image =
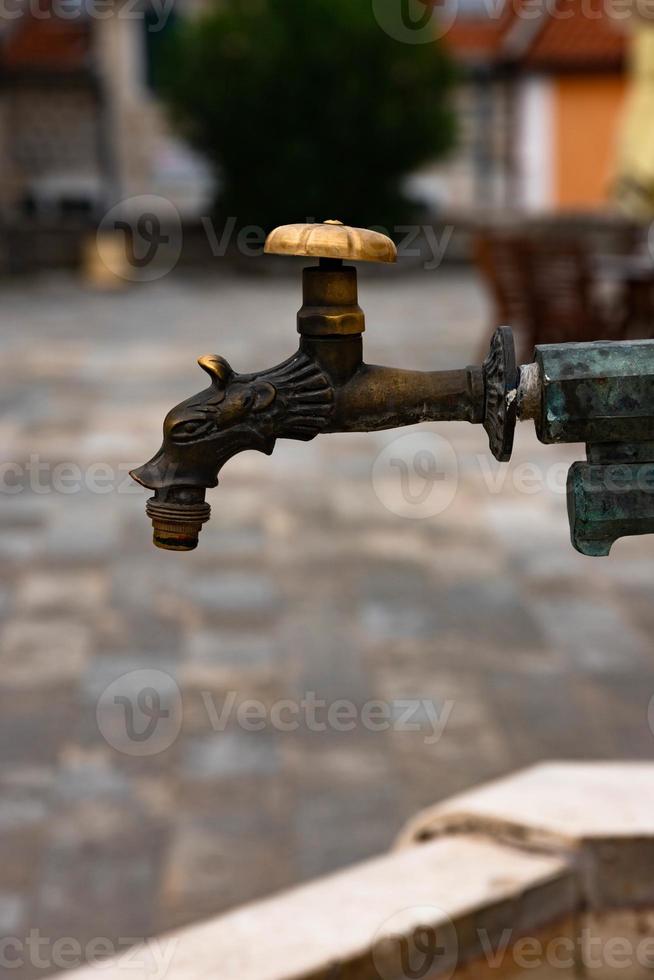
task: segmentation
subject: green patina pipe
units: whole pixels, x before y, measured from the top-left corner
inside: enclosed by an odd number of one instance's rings
[[[654,533],[654,341],[635,341],[553,345],[536,347],[534,375],[532,366],[524,370],[531,372],[530,411],[535,420],[538,437],[545,444],[585,442],[588,461],[575,463],[569,472],[567,494],[572,543],[579,552],[592,557],[608,555],[614,542],[624,536]]]
[[[545,444],[579,442],[591,443],[632,442],[637,443],[654,439],[654,341],[602,342],[580,344],[545,345],[537,347],[535,360],[541,377],[541,409],[537,429],[539,440]]]

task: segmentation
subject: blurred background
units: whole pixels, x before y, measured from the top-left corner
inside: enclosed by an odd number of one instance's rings
[[[370,362],[437,369],[481,362],[497,324],[512,324],[524,360],[542,342],[650,337],[654,298],[654,28],[640,9],[602,0],[562,0],[540,6],[518,0],[360,0],[151,0],[6,0],[0,18],[0,923],[2,966],[23,980],[79,964],[90,942],[104,940],[106,952],[384,851],[414,811],[485,779],[549,758],[650,758],[653,743],[652,543],[643,539],[620,541],[609,560],[583,559],[568,543],[564,476],[583,447],[543,447],[524,424],[511,464],[494,464],[481,429],[464,424],[425,425],[400,432],[321,437],[310,444],[279,443],[272,458],[243,453],[225,468],[197,553],[178,555],[154,550],[142,491],[127,472],[154,455],[167,409],[203,386],[195,358],[212,350],[243,372],[269,367],[293,352],[302,263],[263,255],[264,235],[279,223],[332,219],[384,229],[400,246],[397,269],[362,268],[359,299],[367,314],[366,355]],[[353,726],[331,711],[344,701],[353,708]]]

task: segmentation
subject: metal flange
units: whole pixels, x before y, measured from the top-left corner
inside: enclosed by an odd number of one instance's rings
[[[499,327],[493,336],[489,354],[483,366],[485,392],[484,427],[489,437],[490,450],[499,462],[508,462],[512,454],[517,417],[517,390],[519,377],[513,333],[510,327]]]

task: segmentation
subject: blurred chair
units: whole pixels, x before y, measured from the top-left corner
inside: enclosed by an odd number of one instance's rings
[[[610,302],[599,294],[598,281],[594,274],[593,258],[587,247],[579,241],[554,242],[546,236],[526,242],[518,260],[522,273],[521,277],[526,289],[531,316],[532,334],[529,340],[530,349],[539,344],[624,339],[627,323],[626,308],[620,297],[614,297]]]
[[[506,230],[483,231],[476,239],[474,246],[475,261],[491,295],[494,306],[490,327],[491,336],[498,326],[509,325],[514,329],[519,347],[525,346],[534,333],[531,307],[525,280],[525,271],[520,257],[527,243],[526,235]],[[485,352],[488,346],[486,337],[481,346]]]
[[[494,304],[491,328],[507,323],[515,330],[520,358],[529,358],[536,344],[615,339],[622,339],[628,334],[629,306],[622,291],[605,291],[596,271],[595,251],[583,233],[574,234],[569,226],[559,226],[552,222],[518,230],[502,230],[485,231],[476,242],[475,254],[477,265],[490,291]],[[633,232],[622,232],[614,241],[616,250],[628,252],[636,241]]]

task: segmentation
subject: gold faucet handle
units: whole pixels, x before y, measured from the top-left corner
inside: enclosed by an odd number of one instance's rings
[[[265,244],[265,252],[271,254],[306,256],[343,260],[392,263],[397,262],[397,249],[392,240],[385,235],[368,229],[353,228],[345,225],[341,221],[329,220],[322,223],[306,224],[292,224],[278,227],[270,233]]]

